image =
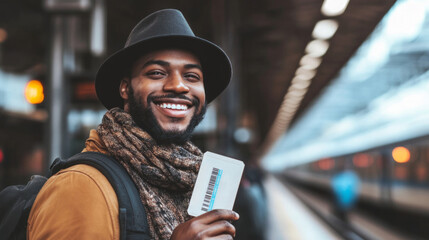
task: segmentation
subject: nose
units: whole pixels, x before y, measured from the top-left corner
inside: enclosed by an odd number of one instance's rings
[[[190,89],[189,88],[185,83],[185,79],[179,73],[175,73],[173,74],[172,74],[167,78],[163,88],[163,90],[168,92],[185,93],[189,92]]]

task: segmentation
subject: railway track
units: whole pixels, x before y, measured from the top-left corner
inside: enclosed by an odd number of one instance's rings
[[[313,212],[344,239],[349,240],[368,240],[377,239],[400,240],[418,240],[429,239],[429,236],[425,236],[425,232],[415,231],[408,229],[410,225],[422,224],[418,223],[409,222],[405,225],[399,225],[404,223],[391,223],[388,218],[392,218],[391,214],[385,214],[380,211],[375,211],[371,208],[359,206],[346,213],[341,212],[336,210],[333,197],[325,192],[315,190],[287,181],[283,178],[280,178],[281,182],[293,193]],[[404,218],[410,218],[408,216]]]

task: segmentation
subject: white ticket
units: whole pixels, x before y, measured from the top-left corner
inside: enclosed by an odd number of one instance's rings
[[[192,194],[188,210],[189,215],[193,216],[197,216],[214,209],[227,209],[232,210],[242,175],[244,168],[244,163],[241,161],[217,154],[210,152],[205,152],[203,159]]]

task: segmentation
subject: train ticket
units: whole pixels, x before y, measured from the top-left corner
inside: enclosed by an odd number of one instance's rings
[[[232,210],[244,168],[244,163],[238,160],[210,152],[205,152],[203,158],[203,159],[193,191],[188,209],[189,216],[197,216],[214,209],[227,209]]]

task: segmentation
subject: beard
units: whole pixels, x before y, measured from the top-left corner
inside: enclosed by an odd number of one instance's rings
[[[137,125],[138,126],[149,133],[150,136],[156,140],[158,144],[167,144],[169,143],[182,144],[189,140],[195,127],[203,120],[206,111],[207,105],[205,102],[198,114],[198,108],[196,108],[200,105],[200,101],[196,98],[191,101],[195,108],[194,115],[191,120],[186,129],[181,131],[179,130],[165,130],[161,127],[152,110],[151,104],[155,99],[160,98],[178,98],[191,100],[183,95],[171,93],[160,97],[154,97],[150,95],[147,98],[147,103],[148,107],[144,107],[141,100],[136,100],[132,87],[130,87],[129,100],[129,104],[130,114]]]

